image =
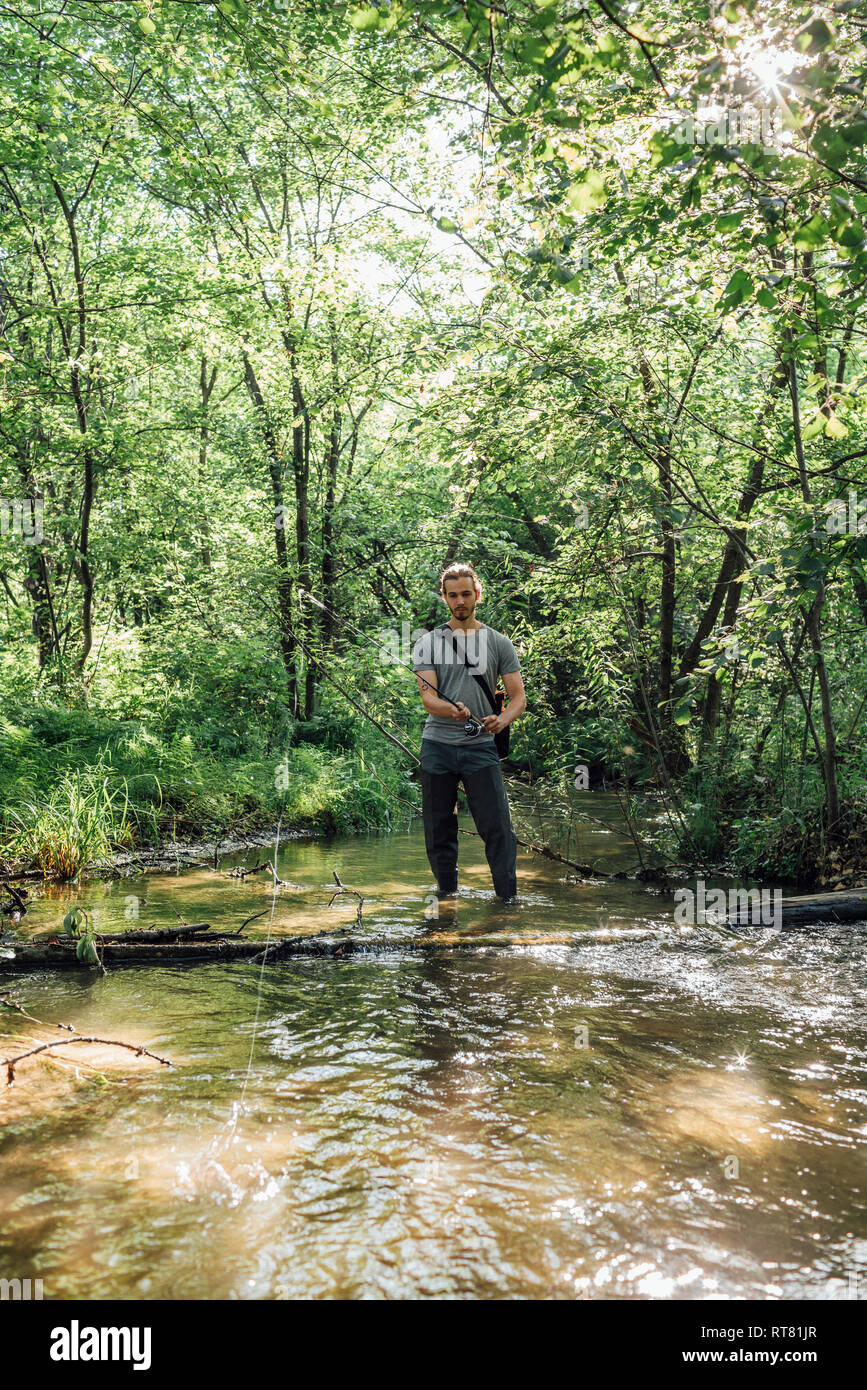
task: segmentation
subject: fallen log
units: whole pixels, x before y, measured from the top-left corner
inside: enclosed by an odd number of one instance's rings
[[[828,923],[848,923],[867,922],[867,889],[852,889],[841,892],[832,892],[783,898],[779,905],[782,929],[796,929],[804,926]],[[777,925],[772,916],[773,902],[765,901],[764,918],[759,901],[760,895],[756,892],[744,911],[740,910],[729,913],[725,920],[727,925],[733,927]]]
[[[153,943],[141,940],[124,942],[106,940],[100,949],[105,965],[124,964],[160,964],[180,961],[242,958],[263,951],[264,944],[222,937],[207,941],[195,936],[176,941]],[[0,972],[41,968],[91,968],[77,960],[75,939],[56,938],[49,941],[39,941],[3,946],[0,950]]]
[[[175,943],[193,939],[202,939],[206,933],[212,932],[211,924],[206,922],[194,924],[183,924],[178,927],[133,929],[115,933],[107,932],[95,933],[96,945],[121,945],[129,943],[143,943],[150,944]],[[263,910],[247,918],[239,929],[234,932],[216,931],[209,939],[215,941],[238,938],[250,922],[266,913],[268,909]],[[37,945],[57,943],[64,940],[55,933],[32,938],[31,944]]]
[[[232,936],[211,940],[191,939],[177,943],[148,943],[107,944],[104,949],[105,965],[167,965],[241,961],[269,964],[295,958],[343,958],[356,955],[411,951],[419,953],[462,950],[470,951],[533,944],[535,939],[495,932],[486,935],[464,936],[455,931],[401,938],[379,937],[352,937],[339,931],[256,941],[239,940]],[[91,968],[77,959],[74,944],[59,941],[0,946],[0,973],[48,968],[85,970]],[[581,933],[563,932],[546,936],[545,943],[577,944]]]
[[[199,923],[172,928],[154,928],[132,929],[128,931],[115,933],[97,933],[97,940],[101,943],[148,942],[155,944],[161,942],[173,942],[197,937],[212,930],[210,923]],[[34,943],[40,943],[48,939],[54,940],[55,933],[50,938],[38,937],[33,938]],[[226,933],[218,932],[216,936],[222,936]]]
[[[295,958],[342,958],[360,954],[402,951],[425,952],[484,949],[534,943],[534,937],[495,932],[485,935],[462,936],[459,930],[401,938],[352,937],[343,931],[277,938],[269,941],[240,939],[240,933],[212,933],[208,922],[166,929],[133,931],[99,937],[103,962],[108,965],[168,965],[247,960],[257,965]],[[821,923],[867,923],[867,888],[782,899],[781,908],[782,927],[789,929]],[[21,943],[6,943],[0,947],[0,973],[54,968],[86,970],[92,967],[77,959],[75,938],[54,936]],[[746,913],[731,913],[726,920],[729,927],[770,925],[762,919],[759,904],[752,901]],[[561,944],[581,944],[581,931],[553,934]]]
[[[287,938],[279,942],[249,941],[227,938],[211,940],[189,939],[176,943],[106,943],[103,957],[106,965],[161,965],[249,960],[259,964],[264,958],[269,963],[292,956],[341,957],[365,951],[419,949],[435,945],[411,939],[400,940],[310,936]],[[45,968],[90,969],[77,960],[74,942],[57,941],[45,943],[30,943],[0,947],[0,973]]]

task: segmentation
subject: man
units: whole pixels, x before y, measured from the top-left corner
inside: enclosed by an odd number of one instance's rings
[[[451,564],[440,575],[440,592],[452,614],[449,623],[424,634],[415,645],[413,667],[418,676],[422,702],[428,713],[421,744],[421,778],[426,849],[441,899],[457,893],[458,823],[456,812],[457,783],[463,782],[471,814],[483,841],[496,895],[504,901],[516,901],[516,841],[494,737],[523,712],[527,706],[517,653],[509,638],[475,618],[475,609],[482,593],[480,581],[471,565]],[[500,715],[495,712],[473,672],[485,677],[492,693],[501,674],[510,704]],[[471,714],[483,725],[483,731],[469,737],[463,725]]]

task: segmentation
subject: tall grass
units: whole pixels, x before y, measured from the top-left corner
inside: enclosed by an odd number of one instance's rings
[[[8,812],[8,828],[0,849],[0,853],[24,860],[47,875],[67,880],[75,878],[85,867],[109,864],[113,848],[133,842],[126,784],[112,788],[101,764],[97,768],[67,772],[55,782],[46,798],[26,799]]]
[[[52,876],[67,878],[110,860],[113,849],[174,839],[197,839],[270,830],[277,822],[329,833],[392,827],[409,821],[418,790],[409,780],[407,766],[365,728],[348,725],[344,709],[327,710],[304,725],[281,716],[261,725],[252,719],[238,721],[238,711],[215,711],[242,726],[231,748],[215,745],[211,725],[167,728],[140,718],[117,718],[97,710],[9,700],[0,716],[0,856],[19,860]]]

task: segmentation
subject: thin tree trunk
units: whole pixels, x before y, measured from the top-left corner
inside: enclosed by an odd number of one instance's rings
[[[214,365],[209,375],[207,369],[207,355],[201,353],[199,383],[201,407],[201,419],[199,435],[198,465],[200,486],[204,487],[207,480],[208,447],[209,437],[208,406],[215,384],[218,367]],[[201,561],[203,568],[207,570],[211,569],[210,524],[207,508],[202,508],[201,533],[202,538]]]
[[[832,828],[840,818],[840,805],[837,769],[836,736],[832,698],[825,658],[821,627],[821,618],[825,600],[825,586],[823,577],[818,586],[815,600],[811,605],[805,621],[814,656],[815,673],[819,688],[824,732],[824,755],[823,766],[826,794],[826,817],[828,828]],[[800,419],[798,384],[792,332],[790,328],[785,331],[789,347],[788,369],[795,451],[803,499],[807,505],[812,506],[812,494],[804,456]]]
[[[82,672],[92,647],[94,581],[89,559],[89,537],[95,490],[94,456],[89,441],[87,404],[82,386],[81,363],[88,346],[87,333],[87,312],[79,243],[74,214],[60,185],[52,177],[51,182],[65,219],[70,241],[75,286],[78,333],[71,359],[70,380],[79,431],[83,439],[84,480],[79,537],[76,556],[73,567],[82,589],[81,632],[81,646],[75,665],[77,672]]]
[[[667,442],[661,445],[656,453],[657,473],[660,500],[659,519],[661,538],[660,620],[658,660],[659,720],[662,747],[673,774],[685,769],[690,763],[682,735],[673,718],[674,623],[676,608],[676,580],[677,576],[676,531],[672,516],[673,496],[670,447],[675,421],[668,430]],[[638,348],[637,359],[647,410],[655,410],[657,393],[649,363],[643,349]],[[628,307],[633,307],[633,299],[622,268],[615,260],[615,272]],[[687,379],[678,413],[685,402],[699,358],[697,353]]]
[[[287,326],[280,333],[290,361],[293,414],[292,441],[292,456],[295,499],[296,572],[299,587],[307,591],[311,590],[309,506],[309,417],[301,378],[297,338],[293,322],[294,309],[291,299],[286,295],[284,299]],[[303,719],[309,718],[312,712],[311,707],[315,694],[315,667],[310,658],[315,617],[306,615],[299,620],[304,631],[304,649],[307,654],[306,659],[304,708],[296,701],[296,716]]]
[[[325,497],[322,522],[322,596],[326,609],[321,616],[321,631],[322,643],[325,650],[330,649],[333,633],[332,613],[335,599],[335,580],[336,558],[334,550],[334,518],[342,422],[339,398],[338,349],[335,320],[332,312],[329,317],[332,405],[331,423],[327,448]]]
[[[292,603],[293,581],[289,566],[286,533],[282,459],[273,425],[264,400],[260,386],[247,353],[242,352],[247,390],[257,411],[265,445],[271,481],[274,506],[274,538],[278,569],[278,581],[277,590],[281,653],[287,677],[287,691],[290,707],[296,712],[298,707],[295,659],[295,641],[292,630]]]

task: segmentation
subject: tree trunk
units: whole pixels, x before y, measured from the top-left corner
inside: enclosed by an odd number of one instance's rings
[[[285,524],[286,512],[284,497],[282,461],[275,432],[255,373],[247,353],[242,354],[248,392],[258,414],[266,450],[274,504],[274,538],[278,569],[278,589],[277,593],[281,652],[287,679],[287,693],[290,706],[296,712],[298,704],[295,659],[295,642],[292,631],[292,601],[293,581],[289,566]]]
[[[87,324],[87,311],[78,237],[74,214],[60,186],[53,177],[51,182],[65,219],[70,242],[75,288],[77,324],[77,344],[70,345],[64,324],[65,347],[70,348],[70,382],[78,426],[83,440],[84,479],[79,537],[73,568],[82,590],[81,629],[81,645],[75,664],[78,674],[82,672],[92,647],[94,581],[89,559],[90,524],[94,502],[95,486],[94,458],[88,435],[89,430],[87,404],[82,384],[81,362],[88,349]]]
[[[334,529],[334,519],[342,421],[339,399],[338,350],[335,320],[332,312],[329,316],[332,404],[331,423],[326,458],[325,496],[322,523],[322,597],[326,610],[321,615],[321,638],[324,650],[330,649],[333,635],[333,613],[335,598],[335,577],[336,563]]]
[[[701,644],[711,634],[724,601],[728,613],[731,608],[732,593],[736,595],[731,617],[724,620],[730,628],[736,615],[741,587],[733,578],[741,571],[746,537],[746,525],[755,504],[761,494],[766,459],[764,453],[759,451],[761,432],[767,418],[768,407],[776,392],[786,385],[788,374],[783,358],[783,342],[778,347],[775,365],[768,385],[766,399],[755,422],[752,442],[757,450],[753,455],[748,475],[738,502],[736,517],[739,524],[727,538],[717,579],[709,602],[700,620],[695,634],[681,660],[679,676],[689,675],[695,668],[701,658]]]
[[[840,818],[840,806],[837,770],[836,735],[832,698],[825,659],[821,627],[821,617],[825,600],[825,585],[822,577],[817,588],[816,599],[811,605],[805,620],[807,631],[813,651],[815,673],[819,687],[824,733],[824,751],[823,770],[826,794],[826,819],[829,831]],[[804,456],[800,419],[798,384],[792,332],[790,328],[785,331],[789,347],[788,368],[795,450],[803,500],[812,507],[812,494]]]
[[[209,402],[214,388],[218,369],[216,363],[208,376],[206,353],[201,353],[199,384],[201,408],[201,419],[199,435],[198,465],[200,486],[204,488],[207,481],[207,467],[209,434],[208,413]],[[211,569],[210,524],[207,508],[203,506],[201,518],[201,564],[205,570]]]

